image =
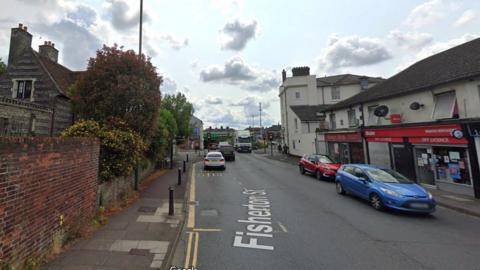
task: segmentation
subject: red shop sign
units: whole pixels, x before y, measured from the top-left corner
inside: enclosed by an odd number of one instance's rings
[[[387,137],[383,138],[367,138],[367,141],[370,142],[386,142],[397,143],[401,143],[403,142],[403,138],[398,138]]]
[[[392,124],[401,123],[401,115],[399,114],[391,114],[390,117],[390,121]]]
[[[410,143],[415,144],[468,144],[468,141],[464,138],[458,139],[451,137],[426,137],[422,138],[410,138],[408,139]]]
[[[381,138],[390,137],[394,138],[405,137],[437,137],[435,138],[446,137],[458,140],[451,137],[454,130],[462,130],[460,125],[456,124],[450,124],[448,125],[434,125],[430,126],[410,127],[400,127],[384,129],[373,129],[365,130],[365,138]]]
[[[325,134],[325,141],[344,142],[362,142],[362,138],[360,132],[356,132],[354,133],[341,133],[329,134]]]

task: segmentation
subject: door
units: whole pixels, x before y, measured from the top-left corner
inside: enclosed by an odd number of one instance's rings
[[[359,168],[355,168],[354,171],[354,176],[352,183],[352,187],[355,193],[359,196],[363,198],[367,198],[368,196],[367,192],[368,188],[368,182],[366,181],[368,178],[366,174]],[[365,181],[359,180],[363,178]]]
[[[313,156],[309,156],[305,158],[307,159],[306,160],[305,164],[306,164],[305,168],[310,172],[314,172],[315,170],[315,157]]]
[[[435,185],[434,174],[433,169],[433,165],[431,162],[432,155],[428,152],[427,147],[414,147],[415,155],[415,161],[414,159],[416,170],[416,178],[418,183],[423,184],[431,185]]]
[[[349,144],[347,143],[338,143],[339,150],[339,154],[340,160],[338,160],[340,163],[345,164],[351,163],[350,158],[350,153]]]
[[[412,180],[416,179],[414,163],[413,162],[413,154],[411,148],[408,148],[403,145],[398,144],[394,144],[392,147],[392,153],[393,157],[394,169],[408,178]]]

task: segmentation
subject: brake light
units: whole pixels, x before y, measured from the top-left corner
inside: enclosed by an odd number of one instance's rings
[[[222,159],[219,161],[223,162],[226,160]]]

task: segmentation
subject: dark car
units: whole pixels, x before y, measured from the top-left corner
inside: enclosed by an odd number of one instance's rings
[[[233,146],[229,145],[221,145],[219,148],[219,150],[227,161],[235,161],[235,150]]]
[[[334,181],[338,169],[340,168],[341,164],[337,162],[333,159],[326,155],[312,154],[314,155],[306,155],[301,158],[299,162],[299,169],[302,174],[304,174],[307,172],[316,176],[317,179],[322,180],[329,179]]]

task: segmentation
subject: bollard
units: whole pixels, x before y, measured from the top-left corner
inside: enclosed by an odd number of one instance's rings
[[[184,159],[183,164],[183,173],[187,172],[186,171],[186,162]]]
[[[178,185],[180,186],[182,181],[181,178],[181,173],[182,175],[181,170],[179,167],[178,172]]]
[[[174,215],[174,189],[173,187],[169,187],[169,214],[170,216]]]
[[[186,161],[188,164],[189,160],[189,156],[190,155],[186,154]]]

